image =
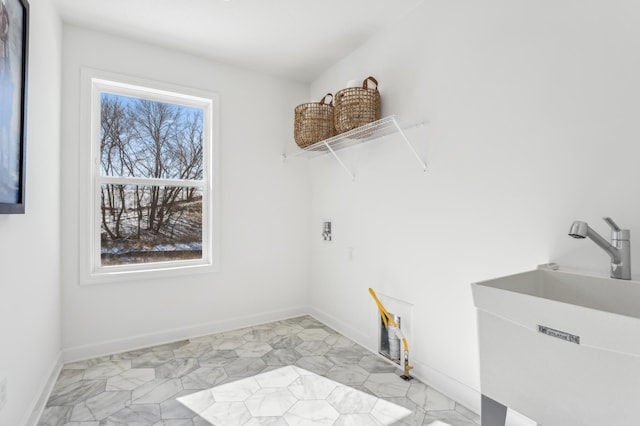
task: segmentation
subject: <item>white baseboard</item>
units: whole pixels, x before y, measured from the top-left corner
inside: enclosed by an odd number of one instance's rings
[[[419,380],[466,407],[468,409],[476,413],[480,413],[480,406],[481,396],[480,392],[433,368],[416,360],[415,358],[410,358],[411,364],[415,367],[410,373]],[[372,348],[368,343],[367,336],[349,325],[333,316],[315,308],[310,308],[310,314],[352,340],[376,354],[378,348]]]
[[[288,309],[268,312],[254,315],[229,318],[196,325],[165,330],[158,332],[139,335],[87,345],[73,347],[64,349],[62,353],[62,361],[65,363],[83,360],[128,351],[174,342],[180,340],[198,337],[207,335],[266,323],[309,314],[309,310],[306,306]]]
[[[63,365],[62,358],[62,353],[59,353],[53,365],[50,370],[50,373],[47,379],[42,385],[39,391],[36,395],[36,398],[32,404],[32,410],[27,412],[22,423],[25,426],[36,426],[38,423],[50,394],[57,380]]]
[[[309,306],[308,310],[308,314],[314,317],[325,324],[362,346],[370,350],[372,350],[367,342],[367,335],[343,322],[325,312]]]
[[[411,370],[412,374],[421,381],[425,383],[477,414],[481,414],[481,392],[474,389],[418,361],[413,360],[414,370]],[[508,408],[505,422],[505,426],[537,426],[536,422],[517,412]]]
[[[413,358],[410,363],[415,367],[410,373],[424,383],[427,384],[475,413],[479,414],[481,406],[481,393],[474,389],[443,373]]]
[[[537,424],[536,422],[521,414],[513,410],[508,409],[505,424],[505,426],[536,426]]]

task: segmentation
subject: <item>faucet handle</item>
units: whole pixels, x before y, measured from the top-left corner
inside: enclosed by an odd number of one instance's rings
[[[630,241],[630,229],[622,229],[609,217],[603,217],[604,221],[611,227],[611,239],[615,246],[614,241]]]
[[[609,217],[603,217],[603,220],[610,226],[613,231],[621,231],[621,228]]]

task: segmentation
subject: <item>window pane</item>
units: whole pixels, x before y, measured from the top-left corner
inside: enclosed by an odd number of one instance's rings
[[[203,109],[106,93],[101,93],[100,98],[101,105],[100,132],[101,175],[113,176],[197,180],[203,177]]]
[[[105,184],[101,186],[101,266],[126,265],[202,258],[202,188],[165,186],[123,185]]]

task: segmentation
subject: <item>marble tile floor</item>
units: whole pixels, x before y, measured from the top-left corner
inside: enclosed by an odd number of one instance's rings
[[[287,366],[281,368],[178,398],[178,401],[212,424],[235,424],[240,425],[253,424],[308,425],[391,425],[412,414],[409,409],[342,384],[295,366]]]
[[[276,426],[331,425],[377,426],[387,424],[402,426],[478,426],[480,421],[477,415],[417,380],[406,382],[399,377],[400,369],[309,316],[280,321],[64,365],[37,426],[235,426],[272,425]],[[283,375],[307,383],[306,389],[319,399],[313,399],[300,388],[276,391],[265,379]],[[406,415],[389,418],[382,413],[391,407]],[[236,387],[250,389],[251,393],[238,400]],[[349,411],[354,404],[362,404],[356,411]],[[298,403],[289,404],[292,393]],[[255,388],[256,380],[261,380],[263,385]],[[327,395],[323,395],[329,387],[333,390]]]

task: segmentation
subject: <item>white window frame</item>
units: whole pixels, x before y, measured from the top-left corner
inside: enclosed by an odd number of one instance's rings
[[[80,226],[80,284],[86,284],[163,278],[188,274],[215,272],[219,271],[219,215],[218,180],[219,110],[218,97],[216,93],[86,68],[82,68],[81,75],[82,86],[81,94],[80,189],[81,193]],[[183,186],[203,188],[202,216],[202,259],[197,259],[110,266],[101,266],[101,230],[100,189],[102,184],[132,184],[131,179],[109,176],[101,176],[100,165],[100,155],[101,92],[203,109],[204,126],[203,131],[203,179],[198,181],[181,181],[170,179],[136,178],[136,184]]]

